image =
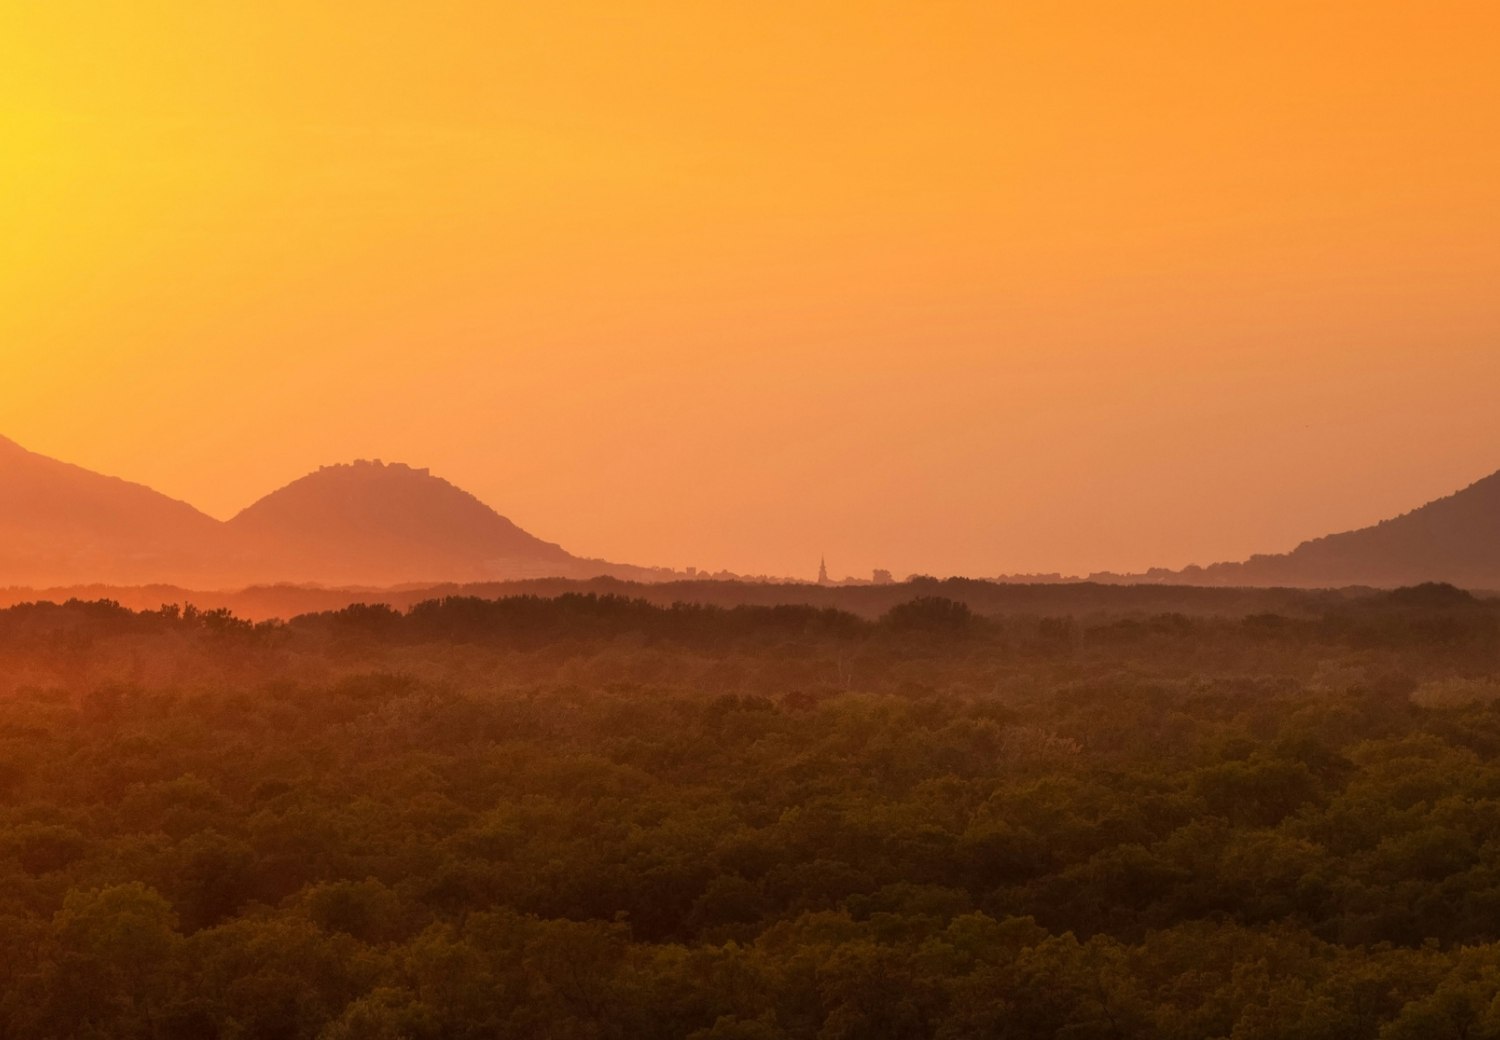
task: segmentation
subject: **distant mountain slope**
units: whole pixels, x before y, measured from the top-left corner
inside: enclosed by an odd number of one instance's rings
[[[325,467],[257,501],[225,525],[245,563],[265,580],[388,585],[433,580],[477,580],[572,573],[581,562],[557,545],[532,536],[470,494],[426,471],[401,464],[362,461],[351,464]]]
[[[1356,585],[1391,587],[1436,581],[1469,588],[1500,589],[1500,473],[1495,473],[1458,492],[1400,516],[1363,529],[1326,536],[1303,543],[1289,553],[1254,557],[1242,563],[1224,563],[1179,572],[1178,578],[1215,584],[1280,585],[1295,587],[1326,587]]]
[[[370,461],[326,467],[271,493],[225,524],[152,489],[41,456],[0,437],[0,586],[41,588],[84,585],[128,586],[166,583],[199,589],[229,589],[273,582],[366,587],[604,576],[650,582],[673,579],[672,571],[580,558],[525,531],[470,494],[422,469]],[[1175,571],[1156,569],[1142,575],[1092,574],[1094,582],[1323,588],[1359,585],[1391,587],[1441,581],[1472,589],[1500,590],[1500,477],[1499,472],[1445,498],[1375,526],[1307,541],[1288,553]]]
[[[0,438],[0,583],[20,585],[95,582],[130,584],[156,580],[188,582],[213,578],[223,549],[223,526],[213,518],[145,486],[102,475],[25,450],[13,442]]]
[[[0,586],[41,588],[83,585],[133,586],[165,583],[201,589],[228,589],[276,582],[369,587],[416,583],[506,581],[544,577],[588,578],[601,575],[648,581],[671,577],[670,572],[581,558],[532,535],[455,485],[408,465],[365,462],[325,467],[263,498],[226,523],[148,488],[38,455],[0,437]]]

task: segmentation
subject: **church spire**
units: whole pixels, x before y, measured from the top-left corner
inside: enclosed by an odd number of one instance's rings
[[[832,583],[827,570],[826,563],[826,556],[821,556],[820,561],[818,580],[818,585],[828,585]]]

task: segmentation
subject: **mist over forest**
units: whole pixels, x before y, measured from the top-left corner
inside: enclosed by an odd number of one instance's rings
[[[664,604],[592,593],[362,605],[254,624],[222,609],[130,610],[108,600],[16,605],[0,613],[0,1031],[13,1037],[224,1038],[1091,1038],[1482,1037],[1500,1034],[1500,602],[1439,585],[1360,595],[1265,594],[1236,608],[1186,589],[1168,611],[1099,598],[1091,610],[980,612],[958,598],[915,594],[874,615],[811,605]]]

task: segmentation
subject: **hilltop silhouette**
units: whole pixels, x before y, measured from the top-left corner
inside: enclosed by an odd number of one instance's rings
[[[35,454],[0,437],[0,585],[36,588],[82,585],[142,585],[164,583],[209,590],[277,582],[358,586],[388,586],[416,582],[477,582],[545,577],[657,579],[671,572],[578,557],[527,532],[467,492],[426,471],[397,463],[363,462],[325,467],[267,495],[225,523],[149,488]]]
[[[464,490],[423,470],[402,464],[360,460],[352,464],[324,467],[257,501],[226,524],[233,543],[257,571],[297,581],[391,585],[430,580],[479,580],[497,575],[517,577],[573,573],[581,562],[557,545],[532,536]]]
[[[471,494],[421,468],[372,460],[324,467],[264,497],[225,523],[140,484],[102,475],[36,454],[0,437],[0,586],[39,588],[165,584],[208,591],[278,583],[360,587],[607,577],[650,582],[686,577],[667,570],[582,558],[524,530]],[[1456,493],[1374,526],[1311,540],[1284,554],[1134,575],[1094,574],[1094,582],[1303,588],[1396,587],[1437,581],[1477,589],[1500,589],[1500,472]]]
[[[1500,475],[1499,471],[1455,493],[1369,527],[1312,539],[1281,555],[1256,555],[1241,563],[1220,563],[1201,569],[1200,576],[1216,584],[1279,585],[1302,587],[1328,587],[1354,585],[1391,587],[1430,582],[1445,582],[1469,588],[1500,589]]]
[[[0,437],[0,583],[31,586],[85,582],[132,584],[158,580],[193,582],[214,579],[224,547],[221,523],[193,507],[136,483],[102,475],[25,450],[13,442]]]
[[[1500,475],[1499,471],[1455,493],[1374,525],[1305,541],[1285,554],[1257,554],[1244,561],[1185,567],[1181,570],[1155,568],[1142,574],[1094,573],[1087,579],[1095,582],[1298,588],[1397,587],[1430,583],[1445,583],[1469,589],[1500,590]]]

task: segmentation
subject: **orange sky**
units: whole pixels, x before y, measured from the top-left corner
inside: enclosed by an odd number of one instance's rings
[[[1500,5],[1492,3],[810,2],[375,3],[19,0],[0,6],[0,433],[47,454],[147,483],[223,517],[319,463],[374,456],[431,466],[536,533],[582,554],[635,562],[806,574],[825,550],[834,573],[1122,569],[1239,557],[1393,514],[1500,467]]]

